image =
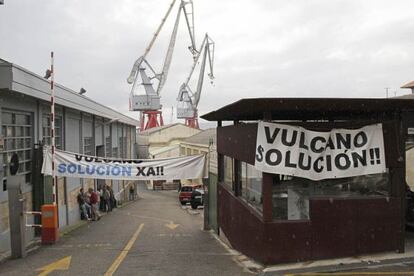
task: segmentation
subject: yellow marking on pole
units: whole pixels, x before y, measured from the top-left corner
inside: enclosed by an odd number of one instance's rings
[[[144,225],[143,222],[138,228],[136,232],[134,233],[132,237],[116,259],[104,275],[106,276],[110,276],[114,273],[125,258],[138,237]]]
[[[68,270],[70,266],[71,260],[71,256],[68,256],[59,260],[37,269],[35,270],[38,271],[43,271],[38,275],[41,276],[45,276],[52,272],[56,270]]]
[[[173,230],[179,226],[179,224],[174,224],[173,221],[171,221],[167,224],[165,224],[165,226],[171,229],[172,230]]]

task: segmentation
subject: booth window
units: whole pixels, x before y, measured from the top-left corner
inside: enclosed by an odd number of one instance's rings
[[[241,197],[250,205],[261,213],[263,209],[262,186],[263,179],[262,172],[255,169],[254,166],[244,162],[241,162],[241,175],[240,173],[241,179],[240,178],[241,186]]]
[[[406,182],[409,187],[413,192],[414,190],[414,135],[412,134],[408,134],[406,139],[406,145],[405,149],[406,159],[405,166],[406,164]]]
[[[323,198],[330,197],[328,198],[371,197],[383,197],[389,195],[390,182],[388,173],[380,173],[353,177],[332,179],[327,179],[319,181],[314,181],[302,178],[283,175],[275,175],[273,180],[272,197],[272,207],[273,219],[280,220],[292,220],[309,219],[309,199],[318,197]]]
[[[223,182],[229,189],[234,190],[234,162],[232,158],[227,156],[224,156],[224,180]]]

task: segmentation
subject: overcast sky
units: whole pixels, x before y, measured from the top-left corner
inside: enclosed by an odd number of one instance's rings
[[[414,1],[364,0],[317,0],[307,1],[289,0],[193,0],[195,10],[197,43],[201,42],[206,31],[216,43],[215,68],[215,80],[212,86],[206,78],[198,113],[204,114],[242,98],[251,97],[385,97],[385,88],[390,87],[390,95],[401,95],[409,92],[398,87],[414,79]],[[50,65],[50,51],[55,51],[56,82],[75,90],[85,87],[88,97],[136,118],[138,113],[128,112],[128,97],[131,88],[126,81],[134,61],[143,53],[172,0],[51,0],[47,1],[19,0],[4,0],[5,4],[0,7],[0,57],[41,75]],[[189,73],[192,61],[188,50],[189,38],[182,20],[168,79],[161,96],[164,109],[164,119],[168,124],[171,120],[171,107],[175,106],[178,89]],[[160,70],[178,6],[178,1],[148,58],[155,69]]]

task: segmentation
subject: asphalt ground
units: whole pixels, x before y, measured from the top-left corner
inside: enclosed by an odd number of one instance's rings
[[[0,275],[172,275],[252,275],[236,261],[237,257],[232,251],[226,250],[211,233],[202,230],[203,219],[201,210],[197,212],[189,212],[179,204],[177,191],[148,191],[141,185],[139,191],[139,199],[125,207],[115,210],[96,222],[89,222],[61,238],[56,244],[49,246],[42,246],[38,249],[30,252],[25,259],[9,260],[0,264]]]

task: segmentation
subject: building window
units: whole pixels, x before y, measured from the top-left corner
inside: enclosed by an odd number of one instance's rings
[[[181,156],[185,156],[186,155],[186,151],[184,147],[180,147],[180,154]]]
[[[279,175],[275,175],[272,191],[273,219],[282,220],[292,220],[309,219],[309,199],[317,197],[342,198],[359,197],[383,197],[389,195],[389,173],[373,174],[353,177],[333,179],[326,179],[319,181],[314,181],[307,179],[289,176]]]
[[[118,147],[113,147],[112,150],[112,157],[118,157]]]
[[[127,156],[127,141],[126,137],[119,137],[119,143],[120,157],[122,158],[126,158]]]
[[[51,145],[51,119],[50,114],[43,114],[42,121],[42,128],[43,144],[46,145]],[[62,117],[60,116],[55,116],[55,145],[57,149],[62,149],[62,121]]]
[[[234,190],[234,162],[232,158],[227,156],[224,156],[224,182],[223,182],[229,189]]]
[[[32,138],[33,134],[33,126],[32,117],[30,113],[2,110],[2,131],[4,138],[4,149],[2,153],[3,157],[3,167],[4,173],[3,186],[3,190],[6,190],[7,185],[6,178],[9,173],[9,163],[12,155],[15,153],[19,156],[19,166],[18,175],[25,175],[25,180],[27,184],[31,183],[32,150],[33,144]]]
[[[111,137],[109,136],[105,138],[105,147],[106,157],[110,157],[111,155],[112,146],[111,143]]]
[[[262,172],[255,169],[252,165],[242,162],[241,163],[241,180],[240,178],[241,186],[241,197],[249,204],[253,207],[260,212],[262,212],[263,208],[262,185],[263,179]]]
[[[94,155],[93,148],[92,137],[84,137],[84,154],[87,155]]]

